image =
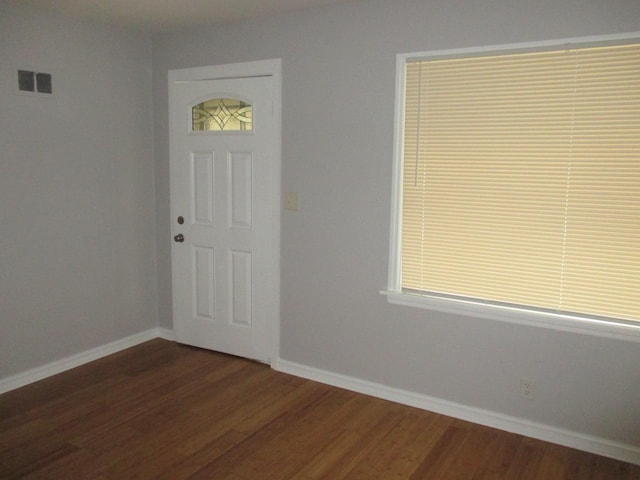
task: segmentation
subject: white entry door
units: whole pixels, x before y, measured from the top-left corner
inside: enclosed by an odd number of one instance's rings
[[[274,111],[274,79],[271,75],[242,78],[209,79],[211,73],[220,76],[220,67],[211,67],[214,71],[195,69],[172,71],[169,78],[170,120],[170,156],[172,247],[173,314],[175,335],[179,342],[267,362],[272,354],[272,336],[278,310],[279,253],[279,211],[278,164],[274,156],[277,133]]]

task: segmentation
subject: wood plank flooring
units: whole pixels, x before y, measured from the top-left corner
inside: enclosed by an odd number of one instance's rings
[[[0,396],[0,479],[82,479],[101,480],[158,479],[162,480],[205,479],[210,480],[415,479],[505,479],[640,480],[640,467],[477,425],[275,372],[266,366],[238,358],[176,344],[158,339]]]

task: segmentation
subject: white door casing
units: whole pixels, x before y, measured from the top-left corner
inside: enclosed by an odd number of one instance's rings
[[[179,342],[267,362],[276,359],[278,350],[279,300],[280,156],[280,60],[169,71],[169,101],[173,319],[176,338]],[[239,98],[253,106],[253,126],[250,132],[205,132],[192,130],[192,106],[213,98]]]

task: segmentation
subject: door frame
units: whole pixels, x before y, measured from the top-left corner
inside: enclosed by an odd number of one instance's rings
[[[269,364],[274,367],[279,358],[280,342],[280,271],[281,199],[281,118],[282,96],[281,59],[271,59],[266,60],[169,70],[168,75],[169,93],[171,84],[188,81],[213,80],[253,77],[271,77],[273,90],[273,116],[272,163],[273,170],[271,190],[274,196],[270,221],[272,226],[270,232],[273,247],[270,253],[273,259],[274,271],[271,288],[274,293],[270,309],[266,316],[268,335]],[[168,98],[169,108],[169,119],[173,118],[172,113],[173,106],[170,98]],[[171,289],[173,302],[173,284]],[[169,138],[172,133],[168,130]],[[172,310],[172,324],[174,319]]]

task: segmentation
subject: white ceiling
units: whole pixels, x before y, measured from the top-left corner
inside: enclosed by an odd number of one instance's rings
[[[23,3],[72,15],[154,33],[185,29],[189,27],[225,22],[324,5],[344,2],[349,0],[18,0]]]

